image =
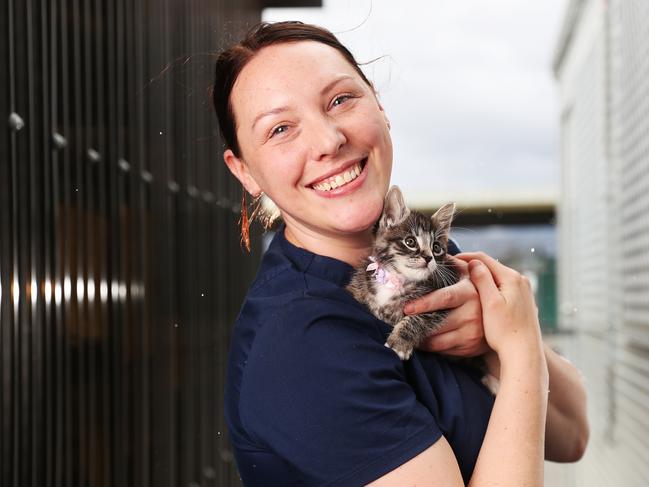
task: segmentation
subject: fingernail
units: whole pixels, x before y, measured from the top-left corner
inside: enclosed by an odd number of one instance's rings
[[[407,314],[411,314],[415,312],[415,307],[413,304],[409,303],[405,305],[404,312]]]

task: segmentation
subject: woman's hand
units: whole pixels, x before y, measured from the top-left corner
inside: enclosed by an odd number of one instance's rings
[[[491,348],[496,351],[501,359],[503,353],[516,353],[533,348],[542,351],[541,333],[538,318],[538,311],[529,279],[512,269],[502,264],[486,254],[480,252],[459,254],[458,258],[468,263],[470,278],[478,291],[482,309],[485,339]]]
[[[462,260],[454,259],[454,263],[460,271],[462,277],[458,283],[435,291],[407,304],[405,308],[406,314],[415,314],[446,309],[451,309],[442,328],[421,342],[417,348],[426,351],[442,353],[454,356],[470,357],[480,355],[490,350],[484,336],[480,298],[476,289],[469,277],[468,264]]]

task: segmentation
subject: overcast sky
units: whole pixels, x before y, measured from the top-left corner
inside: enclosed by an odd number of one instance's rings
[[[325,26],[334,32],[361,62],[386,56],[363,68],[376,85],[391,122],[395,160],[392,182],[401,186],[411,204],[434,205],[450,200],[466,204],[477,202],[499,204],[511,199],[548,201],[558,195],[558,102],[556,85],[552,76],[551,63],[567,0],[544,0],[538,3],[519,0],[404,0],[324,0],[322,9],[265,9],[263,19],[268,20],[300,20]]]

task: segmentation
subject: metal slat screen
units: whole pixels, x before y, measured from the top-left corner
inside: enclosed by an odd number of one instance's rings
[[[616,332],[615,365],[613,374],[614,402],[611,441],[620,460],[619,468],[632,472],[628,485],[649,485],[649,459],[645,453],[649,444],[649,22],[649,3],[642,0],[617,0],[610,3],[610,110],[611,116],[610,129],[611,181],[613,192],[611,218],[616,220],[613,230],[616,240],[613,274],[615,278],[611,287],[615,289],[614,326]]]
[[[563,150],[563,183],[560,213],[560,300],[562,308],[562,325],[577,330],[570,350],[585,376],[588,388],[591,438],[586,456],[575,468],[575,485],[594,486],[649,486],[649,371],[649,3],[644,0],[611,0],[607,2],[582,0],[581,17],[573,29],[573,37],[560,76],[564,114],[562,128]]]
[[[0,136],[0,468],[0,483],[3,487],[136,486],[224,486],[240,484],[226,435],[222,403],[227,349],[232,325],[258,263],[261,236],[254,234],[252,257],[240,250],[237,229],[240,189],[226,170],[209,95],[216,51],[260,17],[260,2],[227,0],[6,0],[0,8],[0,114],[5,121]]]

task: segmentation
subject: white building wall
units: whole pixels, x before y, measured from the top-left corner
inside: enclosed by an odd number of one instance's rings
[[[588,389],[591,438],[587,454],[574,468],[574,485],[595,486],[649,486],[649,0],[583,0],[581,11],[557,73],[559,79],[562,109],[562,186],[559,210],[559,282],[560,326],[576,331],[568,346],[568,354],[584,373]]]

